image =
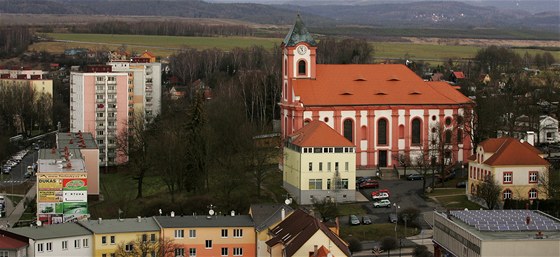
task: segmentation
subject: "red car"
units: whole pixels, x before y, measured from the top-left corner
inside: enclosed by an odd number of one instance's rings
[[[380,190],[373,191],[371,194],[372,197],[378,195],[382,193],[387,193],[385,194],[390,195],[390,193],[388,189],[378,189]]]
[[[379,186],[379,182],[376,180],[368,180],[364,181],[359,184],[359,188],[378,188]]]

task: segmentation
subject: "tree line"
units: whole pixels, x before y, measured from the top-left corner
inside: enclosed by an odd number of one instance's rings
[[[0,58],[9,58],[20,55],[22,53],[27,50],[27,48],[32,42],[33,35],[26,26],[14,26],[12,27],[0,27]]]
[[[224,24],[202,24],[193,22],[177,21],[139,21],[135,22],[111,21],[105,21],[103,22],[97,22],[80,25],[74,25],[69,29],[73,33],[84,33],[107,34],[123,34],[146,35],[188,36],[254,36],[255,30],[246,25]]]

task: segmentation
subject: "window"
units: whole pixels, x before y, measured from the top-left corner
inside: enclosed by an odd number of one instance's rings
[[[126,244],[125,247],[125,252],[132,252],[133,250],[133,244]]]
[[[322,188],[322,179],[310,179],[309,182],[309,190],[321,190]]]
[[[300,60],[298,63],[298,75],[306,75],[306,62],[304,60]]]
[[[52,251],[52,244],[53,243],[49,242],[47,243],[46,244],[46,250],[48,251]]]
[[[235,238],[239,238],[243,237],[243,230],[241,229],[233,229],[233,237]]]
[[[451,117],[447,117],[445,120],[445,124],[448,126],[450,126],[452,121]]]
[[[335,171],[338,172],[339,170],[339,163],[337,162],[335,162]]]
[[[147,234],[142,234],[142,242],[147,242]]]
[[[313,170],[313,166],[312,162],[309,162],[309,171],[311,172]]]
[[[115,236],[110,236],[110,242],[111,244],[115,244]]]
[[[353,142],[353,122],[351,119],[348,119],[344,120],[343,130],[344,130],[343,134],[346,139],[351,142]]]
[[[175,238],[184,238],[184,230],[175,230],[174,234]]]
[[[39,252],[43,252],[44,251],[43,247],[43,243],[41,243],[37,245],[37,251]]]
[[[107,244],[107,240],[106,236],[102,236],[102,240],[101,240],[103,245]]]
[[[387,143],[387,120],[385,119],[382,119],[378,120],[378,132],[377,130],[378,144],[381,145],[386,145]]]
[[[189,248],[189,256],[191,257],[195,257],[196,255],[196,248]]]
[[[463,144],[462,139],[463,141],[463,131],[462,129],[458,129],[457,132],[457,143],[459,144]]]
[[[323,163],[321,162],[319,162],[319,171],[321,172],[323,169]]]
[[[445,142],[446,144],[450,144],[451,143],[452,135],[451,130],[446,130],[445,133]]]
[[[529,174],[529,183],[537,183],[538,181],[538,172],[534,171],[530,171]]]
[[[196,230],[192,229],[190,229],[189,232],[189,238],[196,238]]]
[[[222,229],[221,232],[221,237],[223,238],[227,238],[228,236],[228,229]]]
[[[96,116],[99,117],[104,117],[104,113],[100,112],[102,113],[97,113]]]
[[[89,243],[88,239],[83,239],[83,246],[84,248],[88,248],[89,247]]]
[[[417,145],[421,144],[421,122],[419,118],[416,118],[412,120],[411,128],[412,126],[411,144],[413,144]]]
[[[212,240],[205,240],[205,248],[207,249],[211,249],[212,247]]]
[[[9,254],[9,252],[7,251],[0,251],[0,257],[10,257]]]
[[[344,189],[348,189],[348,179],[342,179],[341,182],[341,188]]]
[[[538,191],[534,188],[533,188],[529,190],[529,199],[533,200],[536,199],[537,199],[538,195]]]
[[[175,255],[176,257],[179,256],[184,256],[185,254],[185,249],[183,248],[175,248]]]
[[[331,179],[327,179],[327,185],[326,189],[329,190],[331,189]]]
[[[512,179],[513,173],[511,172],[504,172],[503,175],[503,184],[512,184]]]
[[[233,248],[233,256],[242,256],[243,254],[243,249],[241,248]]]
[[[155,234],[151,234],[150,236],[151,242],[156,242],[156,235]]]
[[[513,198],[512,197],[512,191],[509,189],[505,189],[507,190],[504,190],[503,194],[503,198],[504,200],[509,199]]]
[[[102,257],[107,257],[107,254],[102,254]]]
[[[333,170],[331,168],[331,162],[328,162],[327,165],[327,171],[331,172],[329,171]]]
[[[222,249],[221,247],[221,255],[224,256],[228,256],[228,249],[227,247],[223,247]]]
[[[62,248],[63,250],[67,250],[68,248],[68,241],[62,241]]]
[[[80,241],[81,240],[78,239],[74,240],[75,249],[76,248],[80,248]]]
[[[111,257],[116,257],[115,253],[111,253],[110,256]]]

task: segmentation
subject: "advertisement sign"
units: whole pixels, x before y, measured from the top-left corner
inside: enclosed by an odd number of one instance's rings
[[[86,179],[87,177],[87,173],[83,172],[79,173],[38,173],[37,175],[39,179]]]
[[[63,193],[63,201],[66,202],[87,202],[87,191],[70,191],[64,190]]]
[[[45,202],[49,203],[48,202],[54,203],[55,202],[62,202],[63,200],[63,192],[61,191],[39,191],[38,194],[38,202],[40,203]]]
[[[88,202],[64,202],[63,205],[64,213],[65,215],[76,214],[88,214],[87,203]]]
[[[44,178],[39,178],[38,181],[38,187],[39,191],[49,191],[47,190],[54,191],[61,191],[63,187],[63,181],[62,179]]]
[[[65,214],[64,217],[64,222],[74,222],[83,220],[87,220],[90,216],[89,214]]]
[[[68,190],[73,191],[87,191],[87,179],[63,179],[63,189],[64,191]]]
[[[63,215],[61,214],[39,214],[38,216],[38,220],[41,221],[42,225],[58,224],[63,222]]]
[[[63,204],[61,203],[39,203],[38,206],[38,212],[42,214],[63,214]]]

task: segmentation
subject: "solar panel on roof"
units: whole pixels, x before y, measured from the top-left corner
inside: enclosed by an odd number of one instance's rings
[[[529,230],[549,231],[560,230],[560,223],[557,221],[541,214],[530,210],[471,210],[467,211],[455,211],[449,212],[455,217],[478,230],[483,231],[531,231]],[[527,226],[527,217],[530,217],[530,222]]]

